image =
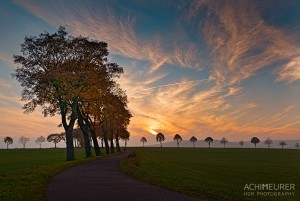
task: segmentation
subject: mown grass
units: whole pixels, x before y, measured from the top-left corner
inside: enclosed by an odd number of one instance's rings
[[[84,150],[81,148],[75,148],[75,154],[76,160],[72,161],[65,161],[66,155],[66,149],[22,149],[0,150],[0,201],[38,201],[44,200],[44,196],[47,185],[49,183],[53,176],[65,169],[93,159],[91,158],[86,159],[84,155]]]
[[[231,200],[235,201],[240,200],[286,200],[293,201],[300,200],[300,150],[262,149],[212,149],[172,148],[133,148],[129,149],[134,152],[133,156],[120,162],[122,171],[139,180],[156,185],[174,190],[189,195],[207,200],[221,200],[219,201]],[[244,190],[245,184],[251,183],[259,184],[274,183],[292,183],[296,185],[295,196],[244,196]]]

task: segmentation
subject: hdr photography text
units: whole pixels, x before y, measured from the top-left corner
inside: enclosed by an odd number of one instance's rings
[[[261,184],[251,183],[249,184],[245,184],[244,189],[244,196],[272,196],[276,197],[283,196],[295,196],[296,185],[293,183],[277,183],[279,184],[271,183],[267,183]]]

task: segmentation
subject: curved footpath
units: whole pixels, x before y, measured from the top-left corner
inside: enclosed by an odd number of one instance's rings
[[[102,201],[100,200],[109,201],[199,201],[198,199],[189,197],[185,195],[151,185],[135,180],[120,172],[119,167],[119,162],[124,158],[128,156],[129,152],[124,152],[124,153],[95,160],[91,162],[67,169],[54,177],[47,187],[46,196],[46,201]]]

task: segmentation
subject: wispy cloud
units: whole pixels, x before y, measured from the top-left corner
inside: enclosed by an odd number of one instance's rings
[[[201,69],[201,63],[199,55],[199,48],[191,42],[182,44],[177,40],[187,40],[185,33],[179,34],[174,34],[172,37],[174,43],[166,45],[165,42],[170,41],[169,36],[159,32],[152,36],[144,37],[140,37],[135,30],[137,18],[134,14],[136,11],[128,9],[128,13],[118,16],[112,6],[107,2],[100,6],[88,1],[84,2],[80,1],[76,1],[76,6],[67,4],[60,1],[55,1],[47,2],[47,6],[44,2],[32,2],[14,1],[19,5],[43,20],[55,27],[60,25],[64,25],[76,35],[86,35],[92,38],[105,41],[109,44],[109,49],[111,53],[120,55],[126,57],[149,62],[149,73],[152,73],[156,71],[166,64],[172,64],[181,67],[186,67],[198,69]]]
[[[288,105],[288,106],[284,108],[281,112],[277,113],[271,117],[270,117],[268,122],[266,122],[270,125],[272,125],[272,124],[281,120],[285,117],[286,117],[289,112],[297,106],[293,105]]]
[[[300,79],[300,56],[295,57],[293,58],[288,62],[288,63],[284,65],[275,72],[279,75],[278,76],[277,81],[284,81],[290,83],[294,82],[295,81]],[[298,54],[300,55],[300,53]]]
[[[293,44],[294,42],[292,35],[288,36],[286,32],[278,27],[267,24],[261,16],[258,8],[254,1],[222,1],[222,3],[215,1],[195,1],[189,14],[189,18],[195,15],[204,7],[208,7],[207,15],[204,24],[198,32],[204,35],[209,46],[213,57],[211,79],[224,84],[235,84],[254,75],[256,71],[277,61],[288,60],[292,61],[279,71],[279,80],[291,82],[299,78],[297,71],[297,65],[294,60],[299,54],[297,51],[298,47]],[[293,71],[297,75],[290,76]]]

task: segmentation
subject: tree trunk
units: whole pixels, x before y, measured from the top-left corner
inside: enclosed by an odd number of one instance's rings
[[[90,142],[89,133],[85,132],[83,132],[84,138],[84,145],[85,149],[86,157],[90,157],[91,155],[91,149]]]
[[[142,142],[143,144],[143,148],[144,146],[144,141]]]
[[[110,149],[111,153],[114,153],[114,147],[113,138],[110,138],[110,145],[111,143]]]
[[[103,138],[105,146],[106,154],[110,154],[109,145],[107,137],[107,133],[108,131],[106,123],[107,124],[105,121],[103,124],[102,122],[101,128],[102,126],[103,134]]]
[[[117,152],[121,152],[121,150],[119,142],[119,136],[118,133],[115,139],[116,144]]]
[[[97,140],[96,133],[94,129],[91,129],[91,134],[94,146],[94,148],[96,156],[100,156],[101,154],[100,148]]]
[[[82,131],[84,136],[84,140],[85,148],[86,157],[90,157],[92,155],[91,153],[91,149],[90,134],[91,136],[90,130],[90,126],[88,120],[84,119],[85,117],[81,112],[79,106],[77,106],[78,120],[78,122]]]
[[[179,149],[179,141],[177,141],[177,146]]]
[[[40,145],[40,150],[41,148],[41,143]]]
[[[90,157],[91,155],[91,149],[90,142],[89,133],[87,129],[83,123],[81,118],[78,118],[78,122],[83,133],[84,138],[84,142],[85,152],[86,157]]]
[[[67,161],[74,160],[75,158],[74,150],[73,141],[73,125],[71,126],[69,125],[67,130],[66,131],[66,141],[67,155],[66,159]]]
[[[25,150],[25,143],[23,143],[23,147]]]
[[[69,126],[67,123],[66,113],[67,113],[66,107],[68,107],[65,104],[61,103],[60,104],[61,113],[62,123],[65,130],[66,136],[66,144],[67,154],[66,159],[67,161],[74,160],[75,158],[74,148],[73,141],[73,129],[77,116],[76,109],[77,103],[74,102],[72,105],[72,109],[71,118],[69,122]]]
[[[114,153],[114,145],[113,141],[114,137],[114,128],[113,130],[112,126],[110,126],[110,142],[111,146],[110,147],[111,153]]]
[[[195,142],[193,142],[193,148],[195,148]]]
[[[103,138],[101,138],[101,143],[102,149],[104,147],[103,140]]]
[[[7,150],[8,148],[8,142],[7,144]]]

